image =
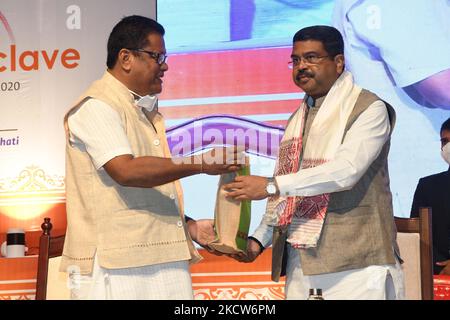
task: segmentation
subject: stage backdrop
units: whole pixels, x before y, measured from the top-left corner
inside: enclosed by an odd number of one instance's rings
[[[106,69],[106,48],[108,35],[114,25],[125,15],[137,14],[156,18],[156,0],[129,0],[124,2],[107,0],[2,0],[0,4],[0,210],[0,235],[11,227],[21,227],[28,231],[39,229],[44,216],[51,216],[56,229],[65,229],[64,160],[64,143],[63,114],[93,80],[99,78]]]
[[[418,181],[421,177],[447,170],[448,166],[440,157],[439,127],[450,115],[450,3],[446,0],[266,0],[175,0],[158,2],[158,19],[166,28],[166,43],[170,56],[160,105],[163,114],[167,115],[169,126],[178,125],[190,119],[211,114],[229,114],[271,125],[283,127],[291,113],[300,105],[303,94],[292,82],[291,70],[287,69],[290,58],[293,36],[300,28],[312,25],[334,25],[344,34],[346,66],[353,73],[357,83],[374,92],[393,106],[397,114],[389,158],[389,167],[395,216],[409,217],[413,195]],[[217,178],[209,176],[193,176],[181,181],[185,187],[186,211],[194,216],[209,217],[213,213]],[[252,173],[272,176],[274,161],[270,157],[252,157]],[[253,201],[252,206],[252,230],[257,226],[265,207],[265,201]]]

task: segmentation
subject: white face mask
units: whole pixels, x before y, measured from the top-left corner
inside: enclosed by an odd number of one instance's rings
[[[443,148],[441,151],[441,155],[444,160],[450,165],[450,142],[448,142]]]
[[[156,95],[151,95],[141,96],[135,93],[135,92],[131,92],[138,97],[139,97],[135,102],[136,105],[140,107],[145,109],[150,112],[154,109],[157,104],[158,98]]]

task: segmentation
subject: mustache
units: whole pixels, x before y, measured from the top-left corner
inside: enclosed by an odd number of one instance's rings
[[[306,70],[301,69],[299,70],[298,71],[296,77],[296,78],[298,81],[301,76],[305,76],[310,78],[314,77],[314,74]]]

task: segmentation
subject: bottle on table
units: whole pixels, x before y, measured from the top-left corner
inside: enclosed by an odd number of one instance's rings
[[[323,296],[322,295],[322,289],[318,288],[312,288],[310,289],[309,290],[309,295],[308,300],[324,300]]]

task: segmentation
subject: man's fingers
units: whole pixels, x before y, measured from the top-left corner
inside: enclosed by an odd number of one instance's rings
[[[209,247],[204,247],[208,252],[217,256],[221,256],[224,254],[222,253],[221,252],[216,250]]]
[[[228,256],[234,259],[235,260],[239,261],[240,263],[241,261],[241,257],[235,254],[229,254]]]
[[[246,195],[244,194],[236,197],[234,197],[234,200],[238,200],[241,201],[246,200],[250,200],[250,198]]]
[[[235,183],[231,183],[227,184],[225,184],[221,187],[226,191],[230,191],[234,189],[234,187]]]
[[[232,199],[237,200],[237,197],[239,197],[245,194],[242,191],[238,190],[233,190],[235,191],[231,191],[226,194],[226,198],[234,198]]]
[[[240,262],[246,262],[247,258],[245,254],[241,253],[236,253],[238,254],[229,254],[228,256]]]
[[[239,182],[234,182],[227,184],[223,185],[224,190],[229,191],[235,191],[237,189],[241,189],[243,188],[243,184]]]
[[[226,196],[227,199],[231,199],[230,198],[236,201],[251,200],[251,198],[249,197],[244,193],[240,191],[232,191],[234,192],[229,192]]]

